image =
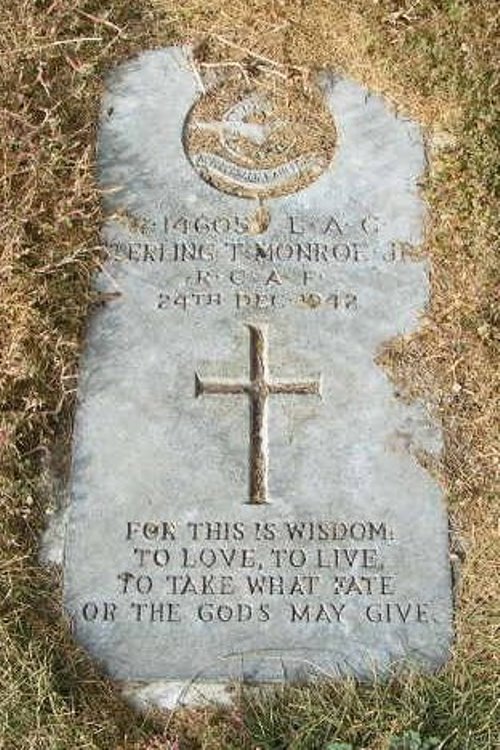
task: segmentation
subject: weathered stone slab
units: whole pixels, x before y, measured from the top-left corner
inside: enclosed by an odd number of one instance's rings
[[[375,359],[383,343],[415,329],[428,299],[428,266],[409,252],[422,241],[424,209],[417,185],[426,165],[419,126],[396,115],[383,100],[351,81],[325,75],[319,100],[331,129],[323,152],[311,136],[296,138],[309,127],[306,108],[295,123],[278,118],[262,91],[236,96],[224,82],[205,95],[183,49],[148,52],[118,69],[108,82],[99,135],[99,178],[110,214],[103,232],[110,256],[97,283],[108,300],[91,319],[81,374],[79,407],[75,432],[71,513],[64,560],[66,606],[74,621],[77,637],[114,677],[126,680],[275,680],[347,674],[368,677],[402,662],[433,669],[446,659],[452,632],[446,517],[439,488],[418,462],[419,451],[440,451],[440,432],[429,422],[424,405],[403,403]]]

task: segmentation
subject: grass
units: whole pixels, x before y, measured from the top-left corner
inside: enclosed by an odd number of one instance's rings
[[[494,608],[498,585],[497,481],[500,462],[495,419],[498,403],[498,326],[500,319],[497,255],[499,175],[499,14],[496,0],[244,0],[127,1],[123,0],[1,0],[1,190],[4,205],[0,262],[0,604],[0,750],[67,750],[74,748],[192,750],[230,748],[254,750],[324,750],[338,742],[372,750],[386,749],[412,731],[422,738],[437,737],[446,750],[485,750],[499,746],[499,662]],[[417,335],[396,341],[384,354],[382,362],[407,395],[424,397],[443,426],[447,446],[442,464],[434,468],[446,491],[453,523],[465,551],[456,616],[457,638],[453,660],[439,674],[395,680],[370,686],[351,683],[285,687],[272,694],[244,693],[234,711],[201,710],[142,720],[123,705],[116,691],[74,644],[61,614],[59,573],[42,569],[37,561],[38,537],[56,503],[67,466],[79,352],[87,313],[95,302],[89,282],[99,262],[100,206],[92,171],[96,116],[104,71],[140,49],[189,40],[195,43],[200,66],[230,61],[251,67],[263,57],[282,74],[307,77],[309,69],[337,67],[388,97],[398,108],[423,122],[428,135],[431,161],[425,189],[431,217],[425,248],[432,261],[432,303]]]

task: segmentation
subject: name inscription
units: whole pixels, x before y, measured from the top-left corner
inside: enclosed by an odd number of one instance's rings
[[[165,312],[216,311],[223,307],[239,311],[266,310],[272,313],[291,306],[306,311],[326,311],[348,316],[364,311],[362,290],[342,278],[342,268],[355,268],[360,279],[393,264],[410,262],[414,256],[404,244],[378,244],[380,228],[376,217],[366,216],[351,225],[334,215],[319,217],[288,215],[277,217],[271,226],[272,236],[262,235],[253,228],[251,216],[177,216],[160,215],[155,219],[146,219],[131,227],[140,233],[125,240],[109,235],[107,242],[108,252],[115,262],[132,264],[133,268],[155,269],[156,297],[151,298],[153,309]]]

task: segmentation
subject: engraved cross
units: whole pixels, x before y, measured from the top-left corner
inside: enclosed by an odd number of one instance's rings
[[[274,394],[320,395],[320,380],[290,381],[274,381],[269,374],[268,347],[265,327],[249,324],[250,340],[249,380],[202,380],[198,373],[195,373],[195,397],[205,394],[212,395],[234,395],[247,394],[250,401],[250,439],[249,504],[262,504],[268,502],[268,396]]]

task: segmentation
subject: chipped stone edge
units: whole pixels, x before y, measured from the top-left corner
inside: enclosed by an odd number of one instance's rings
[[[69,519],[70,508],[70,504],[68,503],[52,512],[48,513],[48,520],[41,537],[39,552],[39,561],[44,566],[55,566],[63,568],[66,531]]]
[[[232,708],[239,693],[238,684],[227,681],[219,682],[194,682],[162,680],[147,682],[125,682],[119,683],[122,698],[140,713],[145,713],[156,710],[171,711],[182,708],[199,708],[212,706]],[[263,683],[260,687],[264,687]]]

